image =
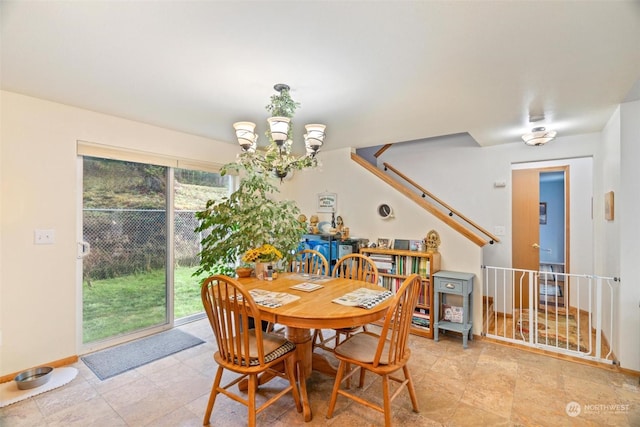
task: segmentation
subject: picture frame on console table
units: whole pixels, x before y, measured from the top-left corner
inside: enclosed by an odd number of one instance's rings
[[[390,239],[386,238],[378,238],[377,243],[377,247],[383,249],[391,249],[391,243]]]

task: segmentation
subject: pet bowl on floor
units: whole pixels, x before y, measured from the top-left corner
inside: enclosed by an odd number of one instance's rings
[[[19,389],[23,390],[35,388],[47,383],[51,377],[53,369],[52,367],[39,367],[24,371],[17,375],[14,380],[15,380]]]

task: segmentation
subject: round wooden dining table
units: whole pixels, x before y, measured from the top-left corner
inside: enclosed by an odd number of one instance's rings
[[[257,289],[294,295],[300,297],[276,308],[258,305],[263,320],[286,326],[285,337],[296,344],[296,358],[299,367],[300,383],[305,421],[310,421],[312,417],[306,389],[306,380],[314,369],[330,375],[335,375],[335,369],[322,354],[312,352],[311,329],[333,329],[359,326],[379,320],[384,316],[392,298],[385,300],[371,308],[351,307],[332,302],[334,300],[360,288],[383,290],[380,286],[367,282],[351,279],[311,276],[298,273],[285,273],[270,281],[260,280],[254,277],[237,279],[249,290]],[[304,291],[293,289],[291,287],[303,283],[319,284],[321,288],[311,291]]]

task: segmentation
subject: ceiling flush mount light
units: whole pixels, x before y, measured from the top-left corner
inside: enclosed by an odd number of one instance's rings
[[[256,125],[251,122],[237,122],[233,124],[238,142],[242,149],[238,161],[246,167],[258,168],[266,172],[272,172],[280,179],[284,178],[291,171],[317,166],[316,155],[323,144],[326,126],[322,124],[309,124],[305,126],[306,131],[304,135],[305,147],[305,154],[297,158],[292,153],[292,125],[291,121],[296,109],[301,105],[290,98],[290,87],[285,84],[275,84],[274,89],[279,93],[270,97],[270,104],[265,107],[273,116],[267,119],[270,128],[265,132],[269,142],[266,148],[262,149],[257,148],[258,135],[255,131]]]
[[[544,127],[534,127],[531,132],[524,135],[522,137],[526,145],[533,146],[541,146],[554,139],[555,139],[557,132],[552,130],[548,130]]]

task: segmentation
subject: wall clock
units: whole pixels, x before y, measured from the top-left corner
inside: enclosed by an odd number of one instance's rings
[[[377,211],[379,216],[384,219],[392,218],[393,217],[393,213],[392,209],[388,204],[384,203],[378,206]]]

